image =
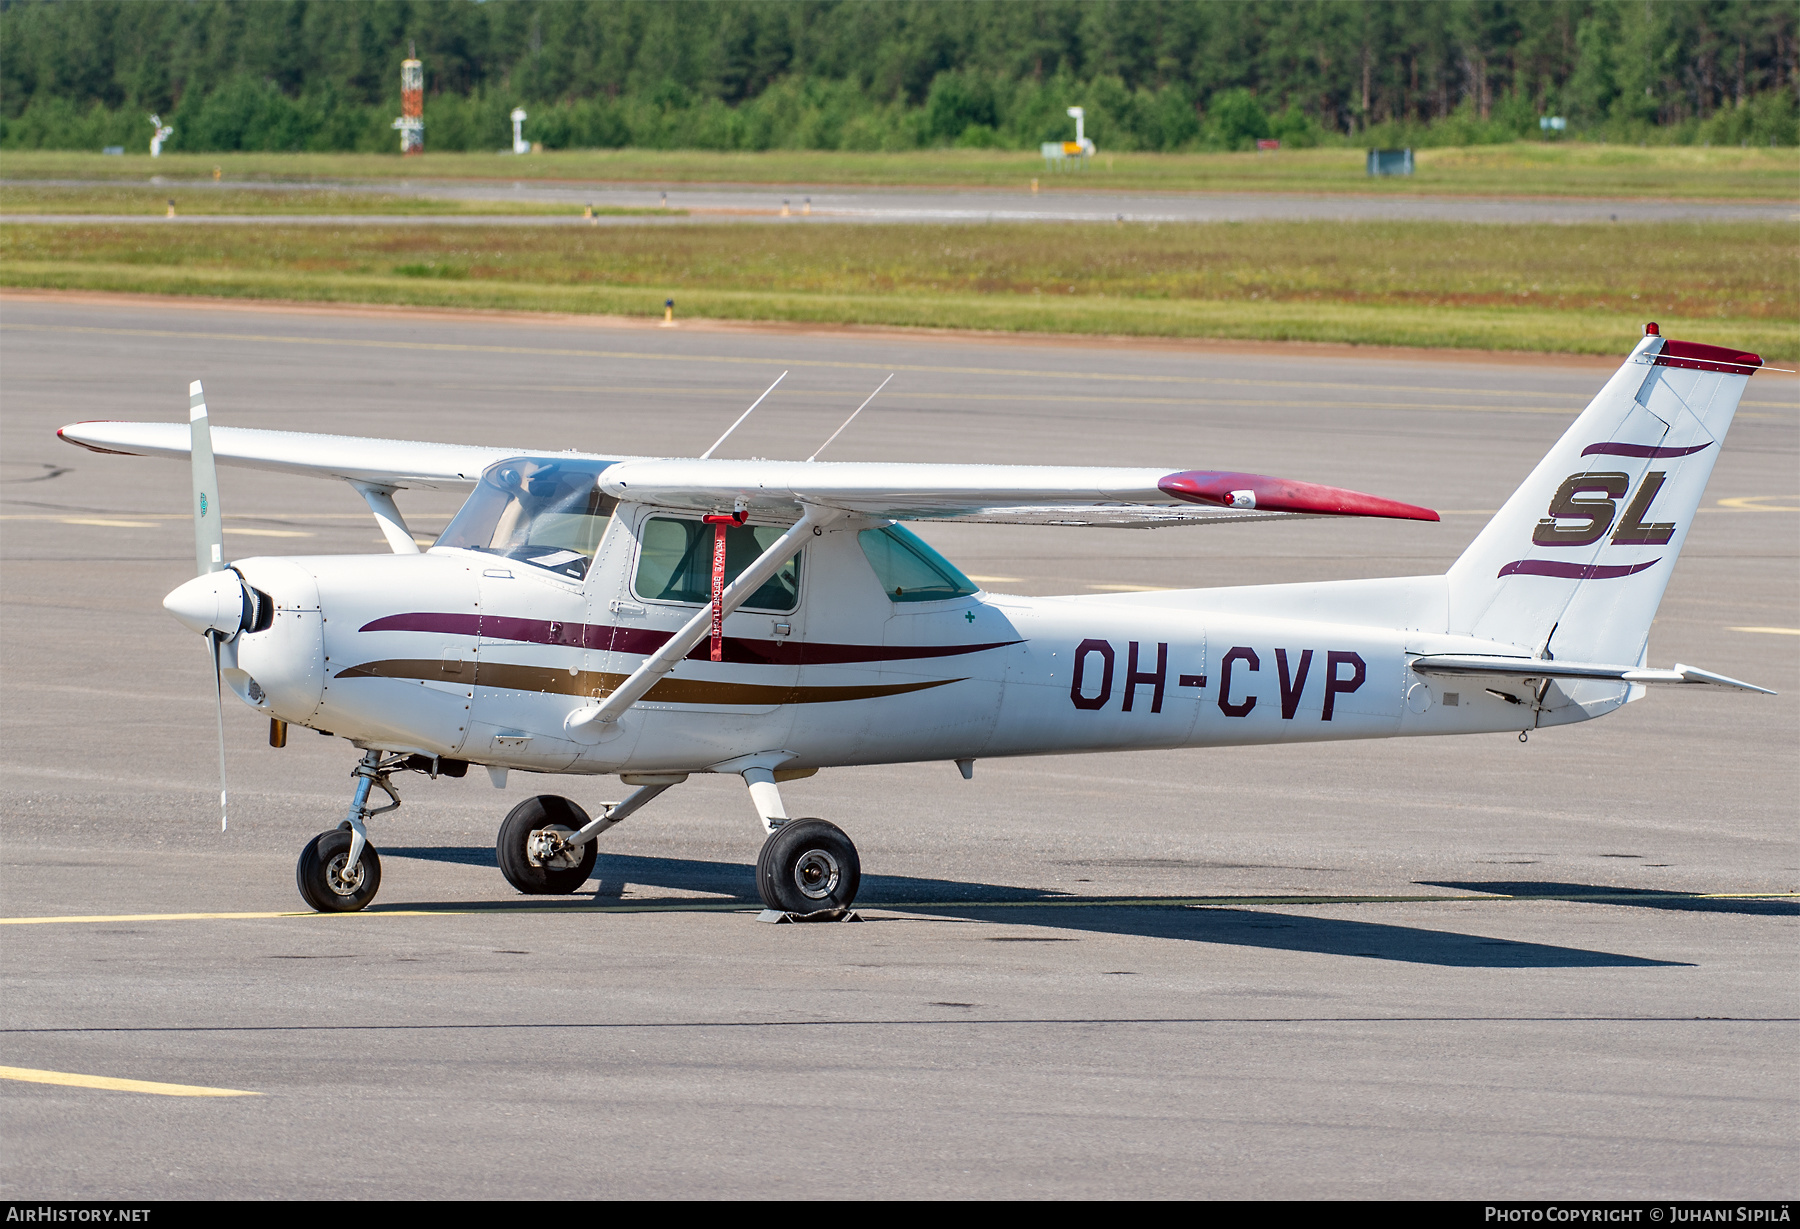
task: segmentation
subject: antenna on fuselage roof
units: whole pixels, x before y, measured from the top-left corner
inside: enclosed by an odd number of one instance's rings
[[[784,371],[746,411],[701,455],[699,459],[709,459],[718,448],[774,389],[789,372]]]
[[[810,456],[806,460],[810,462],[814,461],[818,455],[846,429],[855,418],[894,377],[894,372],[890,374],[823,444]]]

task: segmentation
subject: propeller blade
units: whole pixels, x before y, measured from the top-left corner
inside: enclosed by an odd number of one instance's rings
[[[218,738],[221,821],[221,832],[228,831],[228,816],[225,737],[223,719],[221,644],[222,634],[210,631],[206,637],[209,647],[215,678],[215,692]]]
[[[222,528],[222,519],[218,501],[217,471],[211,443],[209,419],[201,382],[190,383],[191,464],[197,572],[202,577],[224,570]],[[222,645],[226,633],[210,626],[205,632],[214,673],[220,780],[221,832],[228,831],[225,734],[223,720]]]
[[[224,570],[222,523],[218,502],[217,472],[212,449],[208,413],[200,381],[190,383],[192,485],[197,571],[202,575]]]

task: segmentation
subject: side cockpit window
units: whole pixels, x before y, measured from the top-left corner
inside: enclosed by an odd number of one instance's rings
[[[902,526],[891,525],[884,528],[865,530],[858,534],[859,544],[889,599],[895,602],[915,602],[936,601],[970,596],[978,592],[978,587],[947,560],[922,540]]]
[[[599,490],[596,482],[605,463],[520,458],[493,465],[434,545],[489,553],[537,566],[571,579],[583,579],[616,509],[616,501]]]
[[[644,522],[634,589],[640,599],[688,604],[710,603],[715,527],[693,520],[652,516]],[[726,536],[726,556],[723,580],[727,585],[785,533],[785,526],[729,526]],[[790,613],[798,607],[800,555],[796,554],[742,604],[745,609]]]

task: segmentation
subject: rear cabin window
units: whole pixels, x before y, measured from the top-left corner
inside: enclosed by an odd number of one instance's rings
[[[644,522],[634,588],[640,599],[695,604],[710,603],[712,595],[712,562],[715,527],[695,520],[655,517]],[[787,530],[782,526],[731,526],[727,528],[725,582],[728,586]],[[775,612],[790,612],[798,606],[799,554],[793,556],[743,603],[743,608]]]
[[[597,478],[606,463],[539,460],[520,458],[493,465],[434,545],[489,553],[541,567],[571,579],[583,579],[616,507],[616,501],[598,491]]]
[[[887,595],[893,602],[915,602],[936,601],[970,596],[979,591],[976,585],[920,538],[898,524],[884,528],[861,531],[858,535],[859,544]]]

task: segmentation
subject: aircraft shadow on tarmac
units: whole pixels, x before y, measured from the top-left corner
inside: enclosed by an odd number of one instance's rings
[[[865,875],[857,902],[862,907],[1075,931],[1171,939],[1452,967],[1511,968],[1671,967],[1679,962],[1389,924],[1266,910],[1180,904],[1158,897],[1107,897],[1105,903],[1088,904],[1075,897],[1015,886],[909,877]],[[605,905],[619,900],[624,886],[705,893],[756,907],[754,868],[746,864],[609,854],[597,866],[598,891],[562,900]],[[383,855],[494,868],[494,851],[485,847],[390,847]],[[501,912],[543,906],[547,901],[539,898],[472,906]],[[1509,895],[1564,895],[1551,889],[1570,885],[1511,885],[1544,890]],[[1576,887],[1573,891],[1618,894],[1618,889]],[[1455,884],[1471,890],[1497,890],[1500,885]],[[433,908],[429,903],[395,904],[393,908]],[[443,908],[469,909],[469,902],[444,903]],[[632,903],[654,903],[654,898],[634,897]]]
[[[1570,901],[1645,908],[1774,916],[1800,916],[1800,901],[1720,897],[1682,892],[1554,882],[1522,882],[1420,881],[1421,885],[1524,898],[1543,897]]]

